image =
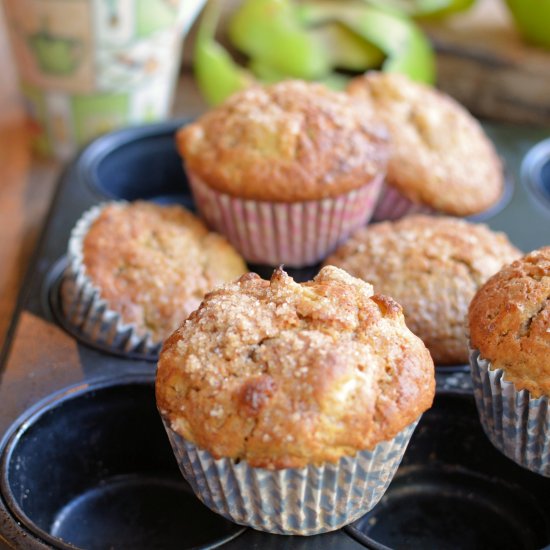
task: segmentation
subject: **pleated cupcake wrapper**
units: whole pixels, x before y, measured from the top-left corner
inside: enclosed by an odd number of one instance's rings
[[[478,350],[470,350],[470,357],[475,399],[484,431],[494,446],[516,463],[530,470],[546,477],[550,477],[550,414],[548,397],[532,398],[527,390],[517,391],[513,383],[505,380],[503,369],[491,369],[490,363],[481,357]]]
[[[270,470],[251,467],[244,461],[237,462],[231,459],[214,459],[210,453],[200,449],[177,434],[163,421],[183,475],[201,501],[215,512],[236,523],[276,534],[309,535],[335,530],[358,519],[375,506],[385,492],[399,465],[418,421],[403,429],[393,440],[379,443],[373,451],[361,451],[354,457],[342,457],[337,464],[327,463],[321,466],[310,466],[299,469]]]
[[[284,264],[293,267],[301,267],[314,264],[325,258],[333,249],[356,229],[366,224],[370,219],[379,193],[383,178],[379,176],[364,186],[334,198],[290,203],[282,203],[241,199],[213,190],[194,174],[188,173],[190,183],[197,206],[208,225],[225,236],[248,262],[272,265]]]
[[[139,333],[135,324],[122,323],[120,314],[110,309],[107,301],[101,298],[100,290],[94,285],[87,275],[83,260],[83,241],[92,224],[106,206],[114,203],[104,203],[93,207],[84,213],[71,232],[68,247],[68,265],[64,273],[61,288],[61,304],[63,313],[67,322],[81,331],[87,338],[96,343],[107,346],[122,352],[131,352],[155,355],[160,351],[161,343],[153,341],[150,333]],[[125,204],[124,200],[118,203]]]
[[[401,218],[407,215],[418,214],[439,214],[436,210],[427,206],[418,204],[413,202],[393,187],[384,182],[382,186],[379,199],[375,207],[372,217],[373,221],[394,220]]]

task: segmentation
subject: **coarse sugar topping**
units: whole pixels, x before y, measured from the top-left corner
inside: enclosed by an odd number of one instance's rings
[[[157,402],[162,415],[176,432],[218,457],[245,459],[250,465],[272,468],[301,467],[309,463],[332,462],[363,449],[372,449],[378,442],[392,438],[431,405],[434,389],[433,364],[424,344],[406,328],[400,306],[390,298],[375,294],[372,286],[334,267],[324,267],[312,281],[298,284],[279,267],[268,282],[251,273],[208,294],[200,307],[165,344],[159,361],[157,377]]]

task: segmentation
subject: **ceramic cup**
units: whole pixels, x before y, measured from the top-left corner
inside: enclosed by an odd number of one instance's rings
[[[4,0],[6,23],[10,33],[12,49],[20,77],[20,87],[30,120],[33,146],[41,154],[53,154],[62,160],[72,156],[77,148],[99,135],[124,126],[145,123],[165,119],[170,112],[181,56],[183,37],[206,0],[84,0],[77,2],[62,0]]]

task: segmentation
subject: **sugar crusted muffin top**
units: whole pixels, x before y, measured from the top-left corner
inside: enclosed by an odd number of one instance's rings
[[[116,202],[106,205],[91,225],[83,240],[83,262],[86,274],[99,290],[102,299],[106,300],[109,308],[119,313],[124,323],[134,323],[139,334],[149,331],[155,341],[161,341],[171,334],[200,303],[206,293],[219,284],[232,280],[247,271],[246,264],[224,237],[208,231],[205,225],[193,214],[180,206],[163,206],[142,201],[131,203]]]
[[[208,112],[195,122],[182,128],[177,135],[178,149],[184,158],[186,167],[211,187],[221,192],[246,199],[282,202],[313,200],[336,196],[357,188],[386,172],[388,154],[386,129],[374,117],[373,113],[355,108],[357,101],[344,93],[332,91],[320,84],[297,81],[285,81],[269,86],[255,86],[234,95],[220,106]]]
[[[345,269],[351,274],[370,282],[379,292],[390,295],[402,305],[408,327],[422,339],[430,351],[436,364],[463,364],[468,362],[468,351],[466,330],[468,306],[478,288],[504,265],[520,257],[522,253],[510,243],[504,234],[491,231],[487,226],[453,218],[416,215],[404,218],[395,222],[385,222],[368,226],[358,231],[332,255],[325,262]]]
[[[480,351],[481,357],[491,362],[492,369],[504,369],[504,379],[514,383],[517,390],[527,389],[533,397],[550,396],[550,247],[545,247],[528,254],[516,261],[504,267],[483,285],[472,300],[469,310],[469,325],[471,346]]]
[[[363,449],[372,449],[378,442],[392,438],[431,405],[434,393],[434,374],[433,363],[423,343],[406,328],[400,306],[389,297],[373,294],[373,287],[333,267],[326,267],[311,282],[298,284],[279,267],[268,282],[251,273],[208,294],[198,310],[165,342],[158,365],[156,391],[158,408],[173,430],[218,458],[244,459],[252,466],[276,469],[332,462]]]
[[[410,80],[404,75],[371,71],[351,81],[348,86],[348,93],[365,101],[367,110],[374,109],[386,125],[391,136],[392,148],[388,168],[387,181],[413,202],[423,204],[447,214],[466,216],[485,210],[497,202],[503,191],[504,179],[501,162],[492,143],[487,137],[480,124],[464,107],[451,97],[431,87]]]

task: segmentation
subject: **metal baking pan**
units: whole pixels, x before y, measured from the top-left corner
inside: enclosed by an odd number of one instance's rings
[[[539,549],[550,545],[550,480],[524,470],[495,450],[485,436],[478,421],[467,366],[437,368],[438,389],[434,407],[423,416],[392,484],[379,504],[359,521],[338,531],[312,537],[288,537],[267,534],[236,526],[207,510],[190,491],[180,475],[154,405],[155,357],[118,353],[90,342],[65,322],[60,311],[58,290],[69,233],[81,214],[93,204],[112,199],[143,199],[195,208],[173,140],[175,130],[186,122],[181,120],[108,134],[87,147],[62,175],[0,359],[0,544],[10,548],[133,548],[186,548],[263,549],[458,548]],[[487,124],[486,128],[506,164],[508,191],[501,204],[482,216],[493,229],[505,231],[516,246],[526,251],[550,244],[550,140],[550,130]],[[315,268],[288,270],[298,281],[313,277]],[[249,266],[265,277],[271,273],[271,266]]]

